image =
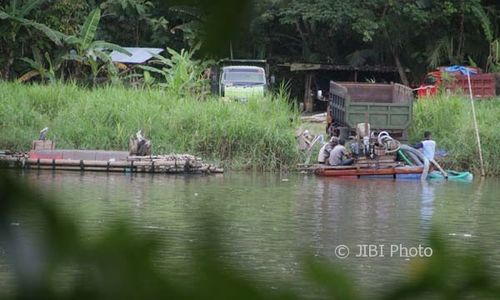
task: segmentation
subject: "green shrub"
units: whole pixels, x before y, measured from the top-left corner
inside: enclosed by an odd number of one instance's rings
[[[129,137],[139,129],[143,129],[147,137],[152,140],[154,153],[189,152],[202,156],[207,159],[220,160],[224,165],[239,168],[277,169],[295,164],[299,156],[295,146],[294,131],[298,121],[297,113],[289,104],[286,98],[278,96],[269,96],[263,99],[250,99],[248,103],[226,102],[213,98],[202,101],[190,96],[181,98],[177,92],[171,89],[152,89],[136,90],[119,87],[104,87],[90,90],[71,85],[58,84],[49,86],[0,83],[0,96],[1,100],[0,113],[0,148],[22,151],[29,149],[32,140],[36,138],[40,129],[48,126],[50,129],[48,138],[55,139],[58,148],[127,150]]]
[[[435,97],[415,102],[413,123],[410,132],[410,139],[415,142],[421,139],[425,130],[432,131],[434,140],[438,143],[438,147],[446,150],[448,154],[445,160],[446,166],[456,169],[467,169],[479,173],[480,166],[470,100],[459,96],[451,96],[442,95]],[[500,164],[497,160],[500,156],[500,149],[496,144],[500,139],[500,133],[498,129],[498,116],[500,116],[500,98],[487,100],[475,101],[475,107],[479,128],[486,173],[490,175],[500,175]]]

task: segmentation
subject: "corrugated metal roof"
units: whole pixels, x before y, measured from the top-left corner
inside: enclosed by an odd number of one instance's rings
[[[165,50],[161,48],[152,48],[130,47],[122,47],[133,55],[130,56],[113,50],[110,55],[113,62],[130,63],[140,64],[145,62],[152,58],[154,54],[158,54]]]

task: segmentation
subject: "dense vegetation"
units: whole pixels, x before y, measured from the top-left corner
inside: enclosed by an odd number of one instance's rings
[[[2,84],[1,128],[2,136],[0,146],[18,150],[26,149],[38,130],[49,125],[60,147],[115,149],[126,149],[128,136],[140,127],[154,140],[156,151],[190,151],[244,167],[253,166],[270,169],[294,164],[299,157],[293,145],[292,128],[296,125],[295,116],[282,96],[274,101],[251,101],[249,106],[220,103],[210,98],[205,73],[212,60],[228,56],[230,48],[236,57],[269,59],[274,63],[295,61],[336,63],[353,66],[368,65],[387,65],[396,67],[403,82],[417,81],[430,67],[451,64],[477,64],[489,71],[500,71],[500,5],[497,1],[459,0],[379,1],[300,0],[210,1],[111,0],[95,1],[55,0],[2,0],[0,4],[0,78],[29,82],[51,83],[51,87]],[[440,98],[431,102],[417,102],[412,139],[418,138],[425,129],[432,129],[440,143],[449,153],[448,161],[452,167],[477,169],[476,158],[467,108],[461,100]],[[497,175],[494,117],[498,106],[497,102],[477,104],[488,172]],[[162,47],[169,49],[154,59],[152,64],[128,68],[111,63],[109,54],[111,50],[126,52],[120,45]],[[100,86],[93,90],[84,90],[80,86]]]
[[[417,82],[427,70],[439,65],[460,64],[475,64],[489,71],[499,71],[500,2],[493,0],[445,0],[392,1],[294,0],[217,1],[115,0],[83,1],[71,0],[1,0],[0,5],[0,78],[15,79],[33,70],[61,79],[77,78],[83,82],[82,70],[104,77],[117,74],[111,67],[95,68],[96,58],[106,62],[105,49],[117,49],[112,45],[168,47],[175,49],[190,48],[202,40],[204,49],[199,55],[221,58],[230,56],[230,44],[236,58],[265,58],[277,63],[294,61],[325,62],[355,66],[368,65],[396,66],[403,83]],[[103,41],[115,43],[103,45]],[[32,73],[33,79],[40,80]]]
[[[410,133],[412,140],[416,142],[422,138],[424,131],[430,130],[433,134],[433,138],[437,141],[439,149],[444,149],[447,153],[444,162],[447,167],[458,170],[470,170],[479,174],[480,165],[470,101],[464,97],[442,95],[435,97],[415,102],[414,109],[414,118]],[[498,129],[498,116],[500,116],[500,98],[487,100],[476,101],[475,105],[481,140],[486,173],[490,175],[500,175],[500,164],[498,160],[500,156],[500,150],[496,145],[500,139],[500,133]]]
[[[30,148],[31,141],[37,137],[39,130],[47,126],[51,129],[48,138],[55,140],[58,148],[83,149],[117,149],[128,150],[128,138],[139,129],[143,129],[146,135],[153,143],[153,151],[158,154],[173,152],[190,152],[201,155],[205,158],[219,160],[236,168],[244,168],[277,169],[293,165],[297,162],[298,154],[294,134],[298,114],[290,105],[284,95],[272,96],[262,99],[250,99],[248,103],[226,102],[211,98],[201,101],[193,96],[180,96],[178,90],[153,88],[141,90],[136,90],[117,87],[104,87],[91,90],[68,84],[47,86],[41,85],[28,86],[10,83],[0,83],[0,97],[2,101],[0,107],[0,148],[22,151]]]

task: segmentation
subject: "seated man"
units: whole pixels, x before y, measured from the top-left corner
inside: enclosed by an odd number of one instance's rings
[[[328,163],[328,159],[330,155],[331,150],[336,146],[338,142],[338,138],[336,137],[332,137],[329,142],[324,144],[321,148],[318,155],[318,164],[323,164]]]
[[[344,139],[340,139],[335,147],[331,150],[329,158],[329,164],[333,166],[343,166],[350,165],[354,162],[352,158],[346,158],[347,152],[347,151],[345,147],[345,141]]]

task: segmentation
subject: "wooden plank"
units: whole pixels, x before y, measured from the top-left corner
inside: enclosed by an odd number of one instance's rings
[[[322,165],[324,166],[319,168],[327,170],[331,169],[336,170],[353,169],[354,169],[358,168],[354,165],[346,166],[338,166]]]
[[[355,164],[372,163],[393,163],[397,160],[393,159],[383,159],[379,160],[371,159],[360,159],[356,160]]]
[[[401,167],[397,168],[370,168],[348,169],[343,170],[339,169],[317,169],[315,173],[319,176],[335,177],[336,176],[359,176],[382,175],[409,174],[421,174],[423,171],[423,167]]]
[[[50,140],[34,140],[32,143],[32,150],[53,150],[55,145],[54,146],[54,142]]]

